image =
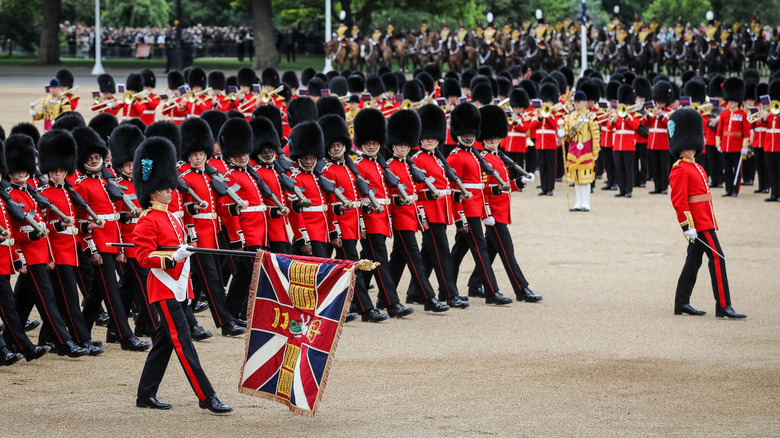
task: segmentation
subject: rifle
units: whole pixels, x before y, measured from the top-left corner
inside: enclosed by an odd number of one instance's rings
[[[509,166],[513,168],[524,177],[529,178],[532,176],[529,173],[513,160],[502,150],[498,149],[497,154],[507,166]]]
[[[27,183],[27,187],[26,188],[28,193],[41,207],[41,209],[48,209],[52,211],[55,215],[61,218],[63,223],[68,224],[72,223],[72,219],[66,215],[60,210],[43,195],[34,188],[31,184]]]
[[[441,150],[437,147],[434,152],[436,156],[440,160],[446,176],[449,181],[454,183],[459,189],[462,193],[469,193],[466,188],[465,188],[461,179],[456,173],[449,165]]]
[[[342,205],[343,207],[348,209],[351,207],[351,203],[343,194],[343,189],[340,187],[335,187],[335,182],[329,179],[322,174],[322,170],[326,164],[323,159],[318,159],[312,172],[318,178],[320,186],[326,193],[333,194]]]
[[[422,170],[415,164],[411,158],[407,157],[406,162],[409,166],[411,176],[414,181],[418,183],[423,183],[429,191],[433,193],[437,193],[438,191],[433,184],[436,178],[432,177],[426,177],[426,171]]]
[[[191,187],[189,187],[183,179],[179,178],[178,181],[178,188],[179,192],[188,194],[193,200],[201,208],[206,208],[208,205],[208,203],[201,199],[194,191]]]
[[[280,201],[277,196],[273,193],[269,186],[265,183],[259,175],[251,165],[252,164],[247,164],[246,170],[249,175],[254,178],[261,193],[265,197],[271,200],[271,201],[282,213],[282,215],[286,215],[289,211]]]
[[[10,216],[18,222],[26,221],[33,229],[39,237],[45,237],[45,231],[35,219],[34,209],[26,212],[22,203],[17,203],[5,189],[11,184],[4,180],[0,184],[0,197],[5,203]]]
[[[243,206],[244,201],[238,196],[232,188],[227,185],[226,180],[223,175],[219,173],[217,169],[207,164],[204,166],[204,171],[211,179],[210,183],[212,188],[219,197],[227,196],[232,200],[239,211]]]
[[[385,180],[388,186],[397,189],[402,200],[408,205],[412,203],[411,199],[406,192],[406,186],[400,182],[399,178],[390,170],[384,158],[380,153],[376,157],[377,163],[383,168]]]
[[[311,206],[311,201],[302,194],[306,190],[296,186],[295,181],[291,178],[287,174],[282,164],[278,160],[274,160],[274,168],[279,175],[280,186],[287,192],[295,194],[300,204],[307,206]]]
[[[73,188],[72,184],[66,179],[64,182],[64,186],[68,193],[73,203],[78,209],[85,210],[92,220],[99,226],[100,226],[105,222],[98,217],[94,211],[85,201],[81,195],[76,192]]]
[[[369,199],[373,210],[378,213],[382,211],[383,208],[375,197],[375,192],[369,188],[369,184],[367,180],[363,178],[361,174],[352,160],[346,153],[344,157],[346,165],[353,174],[355,178],[355,184],[361,196],[370,198]]]
[[[116,178],[104,165],[101,169],[101,176],[108,182],[105,186],[107,192],[112,201],[116,201],[121,200],[131,213],[137,213],[138,209],[129,197],[124,191],[128,188],[125,186],[120,185],[116,182]]]
[[[494,177],[499,184],[505,190],[509,190],[509,185],[501,177],[499,172],[493,168],[490,164],[486,162],[484,158],[478,151],[474,150],[472,152],[479,162],[486,174],[490,174]]]

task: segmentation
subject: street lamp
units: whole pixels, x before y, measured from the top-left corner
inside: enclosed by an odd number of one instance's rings
[[[331,27],[331,0],[326,0],[325,5],[325,38],[326,46],[331,40],[331,36],[332,32]],[[322,73],[327,73],[333,70],[332,63],[331,59],[327,56],[327,52],[325,55],[325,65]]]
[[[106,73],[103,67],[101,59],[102,58],[101,47],[101,36],[102,32],[101,30],[100,7],[100,0],[95,0],[95,38],[94,42],[95,46],[95,63],[92,70],[91,75],[98,75]]]

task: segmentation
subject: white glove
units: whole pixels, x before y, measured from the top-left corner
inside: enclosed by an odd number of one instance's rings
[[[684,231],[684,234],[687,239],[692,242],[696,239],[698,235],[695,227]]]
[[[438,198],[441,198],[445,197],[447,193],[446,190],[438,190],[437,188],[437,194]]]
[[[487,226],[494,226],[496,222],[493,216],[486,217],[488,218],[483,219],[483,223]]]
[[[717,152],[721,153],[722,152],[722,148],[719,146],[717,146]]]
[[[747,155],[748,153],[748,148],[744,147],[742,148],[741,149],[741,155]]]
[[[195,253],[192,252],[187,250],[187,245],[182,245],[174,252],[173,257],[176,262],[177,262],[181,261]]]
[[[524,176],[521,178],[521,182],[525,183],[525,184],[529,183],[533,183],[535,180],[535,175],[536,174],[532,173],[528,177]]]
[[[34,109],[30,109],[29,112],[29,113],[31,116],[35,116],[37,114],[35,110]]]

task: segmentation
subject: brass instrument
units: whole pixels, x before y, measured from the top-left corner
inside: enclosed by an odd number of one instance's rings
[[[404,99],[401,103],[400,107],[402,108],[400,109],[412,109],[413,105],[414,105],[411,100],[407,99]]]
[[[338,96],[338,100],[343,103],[343,102],[347,102],[351,96],[348,94],[349,95],[342,96]]]
[[[122,99],[121,99],[124,103],[128,105],[132,103],[134,99],[146,97],[148,95],[148,91],[144,91],[136,93],[132,93],[128,91],[124,93]]]
[[[100,102],[99,98],[95,98],[96,102],[90,108],[90,110],[94,112],[102,110],[106,108],[107,107],[120,102],[120,100],[115,98],[107,100]]]
[[[774,100],[770,103],[769,108],[769,112],[772,114],[776,115],[780,114],[780,102]]]
[[[211,91],[213,89],[210,87],[208,87],[198,92],[194,92],[192,91],[188,92],[186,96],[189,102],[193,103],[201,96]]]
[[[511,109],[510,105],[509,104],[510,100],[511,99],[507,98],[498,103],[497,106],[498,106],[507,111],[510,111]]]
[[[284,85],[280,85],[280,86],[268,92],[263,91],[259,95],[260,100],[264,103],[267,103],[273,99],[271,98],[281,92],[284,88]]]
[[[750,124],[755,123],[759,120],[760,120],[763,114],[761,113],[763,112],[760,108],[759,110],[748,114],[748,115],[747,119]]]
[[[180,102],[177,101],[177,97],[173,97],[167,102],[172,102],[167,105],[163,107],[161,111],[164,112],[168,111],[179,106]]]

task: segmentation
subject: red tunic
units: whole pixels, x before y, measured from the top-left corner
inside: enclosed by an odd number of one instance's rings
[[[471,199],[467,200],[461,198],[459,203],[456,202],[454,206],[457,212],[465,214],[466,217],[475,217],[486,218],[487,214],[486,205],[483,196],[483,170],[478,160],[474,155],[475,151],[471,148],[465,149],[458,145],[450,154],[447,159],[450,166],[461,179],[465,188],[473,195]],[[459,193],[460,189],[453,184],[450,189]]]
[[[537,150],[555,150],[558,146],[558,137],[557,132],[559,128],[558,121],[561,118],[552,116],[546,118],[542,118],[538,120],[534,119],[528,122],[528,129],[534,131],[535,146]]]
[[[141,115],[140,118],[147,126],[155,122],[155,118],[156,110],[160,103],[160,98],[157,94],[151,93],[146,97],[146,108]]]
[[[629,116],[626,117],[618,117],[612,124],[614,130],[613,143],[613,151],[617,152],[624,151],[635,151],[637,139],[635,130],[640,126],[640,119]]]
[[[705,145],[714,146],[716,145],[716,133],[717,127],[712,129],[709,125],[710,118],[713,116],[709,115],[703,115],[703,126],[705,141]]]
[[[182,222],[175,216],[163,210],[166,206],[154,203],[152,208],[145,211],[140,217],[136,228],[135,247],[138,261],[141,266],[152,270],[147,279],[148,298],[150,303],[171,299],[175,299],[174,292],[158,278],[158,275],[166,275],[173,281],[179,280],[184,272],[186,279],[186,298],[193,299],[191,283],[189,279],[189,273],[184,270],[186,263],[182,262],[178,263],[173,260],[172,255],[174,251],[157,251],[158,246],[173,246],[178,247],[186,242],[186,233]]]
[[[520,120],[517,122],[510,124],[508,135],[501,143],[501,147],[507,152],[518,153],[525,153],[527,150],[527,133],[532,123],[530,120],[525,122]]]
[[[690,228],[696,228],[698,232],[714,229],[718,229],[712,201],[712,196],[708,186],[707,175],[703,167],[688,159],[680,159],[673,166],[670,175],[671,201],[677,215],[678,221],[684,231]]]
[[[49,242],[47,238],[38,238],[32,227],[25,222],[17,222],[11,218],[11,226],[13,236],[22,251],[28,265],[45,264],[53,261],[50,248]],[[11,184],[11,190],[9,194],[14,201],[18,203],[23,203],[25,211],[33,211],[35,216],[35,220],[40,223],[44,222],[39,205],[35,201],[24,188]]]
[[[15,251],[19,249],[19,247],[15,242],[13,230],[15,229],[4,202],[0,202],[0,224],[8,233],[7,239],[0,241],[0,275],[12,275],[16,273],[14,262],[19,258]]]
[[[663,113],[655,115],[649,119],[649,127],[648,150],[669,150],[669,146],[667,126],[668,118]]]
[[[272,204],[270,199],[264,197],[264,201],[269,207],[269,214],[267,215],[268,227],[268,240],[275,242],[289,242],[290,238],[288,232],[288,217],[278,214],[278,208]],[[263,164],[255,168],[256,172],[283,205],[286,205],[279,179],[279,175],[272,165]]]
[[[226,176],[230,180],[229,184],[234,190],[240,198],[248,203],[248,207],[242,210],[238,217],[238,221],[243,234],[246,246],[267,246],[266,210],[266,206],[263,202],[261,193],[254,178],[247,173],[245,168],[240,168],[231,166]],[[223,205],[231,205],[232,203],[229,198],[223,197]],[[233,211],[236,209],[227,207]]]
[[[770,114],[767,119],[763,144],[765,152],[771,152],[773,153],[780,152],[780,115]]]
[[[131,218],[129,215],[129,210],[122,200],[115,202],[115,207],[119,214],[120,219],[118,222],[123,243],[133,244],[134,240],[135,228],[139,218]],[[117,179],[117,183],[128,188],[124,191],[135,206],[140,209],[140,205],[137,198],[133,182],[131,178],[123,175]],[[134,248],[126,248],[124,251],[127,257],[136,258],[136,252]]]
[[[379,203],[385,207],[381,213],[377,213],[372,210],[366,210],[362,216],[367,234],[380,234],[389,237],[391,233],[392,226],[388,206],[390,202],[389,198],[390,194],[384,178],[384,171],[375,158],[368,158],[367,156],[356,159],[355,163],[362,176],[368,181],[370,188],[375,189],[375,197]]]
[[[399,178],[401,184],[406,186],[405,191],[408,197],[415,201],[408,205],[403,205],[400,198],[398,189],[390,189],[394,200],[390,204],[390,212],[393,219],[392,224],[393,230],[400,231],[417,231],[422,229],[417,214],[417,195],[416,186],[412,179],[409,171],[409,167],[405,160],[401,161],[399,158],[395,156],[388,161],[388,166],[393,173]]]
[[[187,114],[187,110],[186,105],[183,109],[179,108],[179,103],[184,98],[180,97],[176,97],[171,99],[166,106],[168,109],[162,111],[162,115],[168,117],[169,121],[173,121],[176,125],[180,125],[185,119]],[[169,106],[173,105],[173,107]]]
[[[134,99],[130,104],[124,103],[120,104],[122,112],[122,116],[120,121],[128,120],[133,118],[137,118],[141,119],[144,113],[147,109],[147,104],[145,100],[140,100]]]
[[[340,202],[336,199],[335,195],[328,195],[329,208],[328,209],[328,217],[332,230],[338,229],[338,237],[350,240],[356,240],[360,239],[360,203],[361,197],[355,184],[355,176],[342,160],[341,162],[330,162],[323,170],[323,175],[329,179],[334,181],[336,187],[342,188],[344,197],[354,204],[356,207],[349,210],[345,210]]]
[[[721,151],[725,153],[734,152],[740,152],[743,146],[746,146],[746,140],[750,138],[750,124],[746,113],[742,110],[738,110],[734,112],[727,110],[723,110],[718,123],[716,135],[716,145],[721,146]]]
[[[56,265],[61,265],[78,266],[77,241],[78,228],[76,219],[77,213],[75,208],[66,189],[62,186],[50,185],[45,187],[41,192],[45,197],[61,211],[71,218],[71,222],[68,226],[61,222],[61,218],[50,211],[47,212],[46,219],[47,226],[50,231],[49,237],[52,247],[56,249],[53,254]]]
[[[511,192],[504,192],[500,190],[499,183],[491,173],[488,177],[488,181],[484,190],[484,195],[490,207],[492,215],[497,223],[511,224],[511,216],[510,212],[511,208]],[[512,191],[517,191],[521,189],[517,184],[515,180],[510,179],[508,168],[497,154],[493,152],[487,152],[484,156],[485,161],[491,165],[498,172],[502,179],[510,185]]]
[[[300,187],[305,197],[311,201],[311,206],[307,207],[303,207],[296,211],[291,212],[290,219],[295,240],[303,239],[307,241],[329,242],[332,229],[327,217],[328,203],[325,194],[320,187],[316,176],[311,173],[302,171],[298,168],[294,168],[291,177],[296,182],[296,186]]]
[[[194,210],[194,200],[187,194],[183,196],[185,208],[185,215],[187,222],[193,224],[198,237],[198,247],[207,248],[218,248],[218,241],[217,234],[219,227],[216,210],[217,206],[217,199],[210,186],[210,178],[202,171],[190,168],[190,164],[185,164],[179,169],[181,173],[180,176],[199,198],[209,204],[206,208],[198,210]]]
[[[417,191],[419,195],[417,204],[423,207],[428,222],[450,225],[453,223],[452,212],[452,201],[449,184],[442,163],[433,153],[425,151],[419,151],[412,158],[416,165],[422,170],[426,171],[426,176],[434,178],[433,186],[439,190],[446,191],[446,195],[434,200],[423,183],[417,184]]]
[[[121,242],[118,221],[118,213],[104,186],[106,180],[99,175],[87,174],[82,174],[73,185],[74,189],[104,222],[103,228],[93,228],[91,234],[99,252],[106,253],[119,253],[121,249],[114,247],[106,247],[106,243]],[[91,221],[91,220],[85,211],[79,211],[79,218],[82,222]]]

